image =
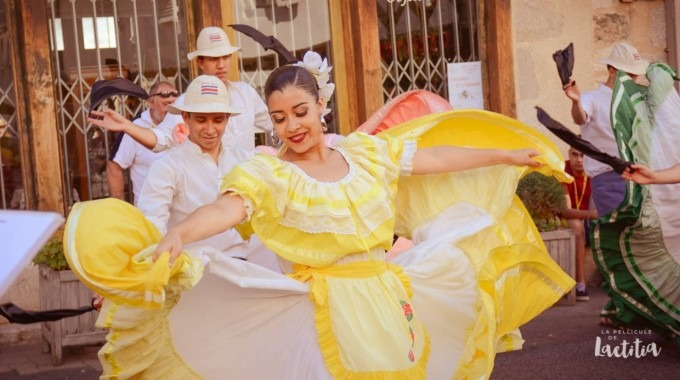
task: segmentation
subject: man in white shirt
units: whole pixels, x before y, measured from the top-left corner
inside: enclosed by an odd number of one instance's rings
[[[225,147],[236,147],[252,150],[255,146],[255,129],[268,133],[273,127],[266,107],[260,95],[248,83],[228,81],[228,76],[231,59],[235,59],[235,53],[241,48],[232,46],[224,30],[218,27],[206,27],[200,33],[197,40],[197,50],[186,55],[190,61],[195,59],[203,75],[212,75],[218,77],[226,87],[229,93],[230,104],[243,109],[241,113],[230,118],[222,140]],[[183,123],[182,118],[177,115],[168,114],[158,128],[151,130],[134,126],[127,126],[123,131],[142,144],[156,152],[165,150],[179,143],[175,131],[178,124]],[[185,99],[183,95],[176,100],[176,104],[181,105]]]
[[[596,90],[581,94],[579,88],[573,80],[562,88],[567,96],[572,102],[571,112],[574,123],[581,125],[581,136],[602,151],[616,157],[620,156],[610,119],[613,90],[618,70],[625,71],[634,81],[640,75],[645,74],[648,62],[641,58],[636,48],[626,42],[616,42],[609,56],[600,62],[607,64],[608,76],[606,82],[600,84]],[[586,175],[591,178],[591,200],[598,216],[604,216],[611,213],[623,202],[626,192],[626,184],[624,179],[609,166],[586,156],[583,164]],[[589,299],[583,277],[579,279],[576,288],[577,300]],[[611,322],[601,313],[601,324],[608,326]]]
[[[618,69],[624,71],[634,80],[640,75],[645,74],[648,62],[641,58],[636,48],[626,42],[617,42],[608,57],[601,61],[607,65],[608,73],[607,81],[603,83],[595,90],[581,94],[579,89],[574,80],[564,86],[565,93],[572,102],[571,114],[575,123],[581,126],[581,135],[600,150],[616,157],[620,156],[610,120],[613,87]],[[592,196],[598,215],[603,216],[608,214],[618,207],[625,195],[626,187],[625,181],[610,166],[585,156],[584,165],[586,174],[592,179]]]
[[[110,193],[112,197],[124,200],[124,170],[129,169],[134,197],[134,204],[137,205],[144,179],[152,162],[163,156],[164,152],[153,152],[127,135],[123,135],[121,142],[112,159],[107,162],[107,179]],[[158,126],[166,116],[168,105],[172,104],[179,95],[172,83],[161,81],[156,83],[150,88],[148,102],[149,108],[141,114],[139,118],[132,122],[138,126],[152,130]]]
[[[196,209],[217,200],[220,193],[221,178],[236,165],[252,155],[254,150],[235,147],[226,148],[222,141],[229,119],[240,113],[241,109],[232,106],[226,86],[217,77],[202,75],[197,78],[188,86],[184,103],[169,105],[169,112],[176,114],[180,113],[188,128],[188,137],[185,142],[168,151],[166,155],[154,162],[148,173],[139,198],[138,207],[159,229],[163,234],[170,227],[180,222]],[[245,258],[258,264],[277,270],[276,258],[272,253],[264,248],[257,238],[253,238],[248,242],[243,241],[235,230],[232,229],[186,247],[208,246],[234,257]]]

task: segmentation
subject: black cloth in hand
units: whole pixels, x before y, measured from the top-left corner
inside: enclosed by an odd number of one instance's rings
[[[560,50],[556,51],[553,55],[553,59],[557,66],[558,73],[560,77],[563,86],[569,83],[572,73],[574,65],[574,54],[573,43],[570,43],[564,50]]]

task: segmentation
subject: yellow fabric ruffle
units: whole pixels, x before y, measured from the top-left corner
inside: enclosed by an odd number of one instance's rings
[[[488,378],[491,374],[494,358],[498,349],[507,350],[521,347],[522,340],[516,334],[516,329],[549,307],[574,286],[574,282],[550,257],[528,213],[515,193],[518,181],[524,175],[535,170],[564,182],[571,182],[571,177],[563,171],[563,158],[554,143],[537,131],[513,119],[492,112],[473,110],[460,110],[422,117],[382,132],[401,139],[417,139],[419,148],[442,145],[454,145],[481,148],[517,149],[534,148],[542,154],[537,159],[545,165],[537,169],[501,165],[462,172],[436,175],[401,177],[395,202],[397,213],[395,232],[401,236],[414,238],[414,244],[419,242],[418,227],[434,218],[438,213],[457,202],[466,202],[486,210],[495,221],[495,225],[468,238],[458,244],[472,262],[477,274],[479,297],[475,323],[468,331],[464,352],[453,379],[469,379]]]
[[[350,252],[363,252],[368,247],[381,247],[386,250],[392,247],[394,207],[390,201],[396,192],[400,169],[398,162],[403,148],[403,141],[389,136],[376,137],[356,132],[336,145],[336,149],[348,158],[350,169],[346,177],[337,182],[322,182],[311,178],[295,165],[267,155],[258,155],[237,167],[224,177],[221,190],[242,195],[251,214],[249,220],[235,227],[246,240],[254,232],[267,247],[289,261],[316,267],[328,266]],[[348,199],[352,199],[351,208],[347,207]],[[376,202],[375,199],[385,199],[385,202]]]
[[[573,286],[573,282],[550,258],[528,214],[514,193],[518,179],[530,170],[503,165],[445,175],[398,177],[398,161],[403,139],[417,139],[419,147],[447,144],[494,148],[535,148],[542,152],[542,173],[570,180],[562,171],[562,159],[554,144],[534,130],[512,119],[484,111],[454,111],[418,119],[389,130],[380,139],[358,134],[347,138],[343,150],[375,176],[388,182],[379,185],[394,193],[397,231],[401,236],[412,237],[418,243],[418,228],[455,202],[466,201],[487,211],[496,223],[458,244],[472,262],[477,278],[478,299],[475,322],[467,332],[464,351],[453,379],[489,378],[498,347],[513,348],[518,344],[511,336],[515,329],[548,307]],[[153,265],[148,258],[160,237],[158,231],[133,206],[121,201],[109,199],[76,204],[69,218],[65,233],[65,247],[72,269],[85,284],[107,298],[98,325],[112,329],[100,354],[106,378],[199,378],[176,354],[168,331],[167,314],[177,301],[182,290],[193,285],[200,277],[202,265],[184,255],[169,269],[166,254]],[[251,217],[258,222],[242,225],[242,234],[256,232],[263,240],[271,238],[270,247],[299,263],[321,268],[350,252],[359,252],[391,245],[393,219],[381,223],[374,209],[336,210],[332,202],[314,209],[320,212],[344,210],[354,228],[359,219],[378,224],[367,236],[346,235],[328,232],[302,233],[293,226],[276,226],[285,210],[276,202],[276,197],[313,193],[310,189],[288,188],[285,182],[294,177],[287,164],[271,167],[265,156],[260,156],[229,174],[242,179],[225,181],[226,190],[249,195],[244,198],[262,212]],[[383,281],[380,285],[360,286],[377,299],[380,295],[391,309],[395,305],[393,297],[410,302],[411,292],[408,279],[398,267],[370,262],[337,265],[342,269],[305,269],[298,272],[299,280],[313,279],[311,294],[316,304],[315,317],[321,351],[330,372],[337,378],[424,378],[430,343],[423,326],[418,343],[424,345],[415,352],[416,362],[402,373],[399,367],[389,371],[356,371],[359,367],[371,365],[370,361],[346,363],[338,341],[348,336],[360,342],[363,335],[334,330],[338,325],[333,316],[348,308],[341,329],[347,329],[355,320],[358,327],[375,328],[383,321],[370,316],[379,312],[372,303],[354,316],[349,314],[356,299],[350,289],[354,281]],[[251,174],[250,169],[262,170],[276,185],[270,188]],[[366,205],[370,204],[370,189],[359,186],[352,190],[366,196]],[[393,322],[389,331],[405,331],[403,322]],[[361,156],[374,144],[375,150],[389,153]],[[317,255],[321,246],[330,256]],[[336,200],[348,195],[338,193]]]
[[[113,198],[76,203],[69,215],[64,234],[64,251],[70,267],[79,279],[92,290],[110,300],[120,304],[155,309],[161,308],[165,300],[165,292],[164,287],[170,283],[188,288],[192,287],[202,276],[202,263],[185,254],[181,255],[170,268],[169,263],[169,254],[164,254],[154,263],[151,257],[161,236],[160,232],[138,209],[126,202]],[[101,234],[102,228],[107,232]]]
[[[158,379],[189,380],[205,378],[189,367],[177,352],[173,343],[168,318],[168,314],[179,300],[182,287],[178,286],[168,286],[166,290],[167,296],[166,301],[161,309],[150,310],[141,308],[119,305],[106,300],[101,310],[97,323],[97,327],[110,329],[106,344],[99,350],[98,354],[103,371],[100,380],[137,379],[146,379],[153,380]]]
[[[500,165],[461,172],[422,176],[402,176],[399,181],[398,188],[405,191],[398,191],[395,201],[397,216],[395,231],[397,235],[410,238],[414,229],[454,203],[464,201],[484,209],[491,213],[494,217],[501,217],[508,208],[514,194],[519,178],[531,171],[538,171],[547,176],[554,176],[562,182],[571,182],[573,179],[563,171],[564,161],[556,145],[544,135],[516,120],[496,113],[478,110],[455,110],[421,117],[399,125],[381,133],[404,140],[413,139],[417,140],[418,148],[447,145],[481,148],[513,149],[534,148],[542,154],[536,159],[545,165],[537,169]]]
[[[106,344],[98,351],[103,370],[102,379],[157,379],[161,378],[184,379],[199,379],[199,375],[183,362],[173,346],[167,316],[169,312],[179,299],[182,290],[193,287],[203,274],[203,263],[183,253],[170,268],[168,253],[164,254],[155,263],[150,259],[161,236],[156,227],[144,217],[140,211],[128,203],[114,198],[76,203],[67,220],[64,243],[66,257],[72,270],[81,281],[93,291],[106,297],[97,322],[98,327],[110,329]]]

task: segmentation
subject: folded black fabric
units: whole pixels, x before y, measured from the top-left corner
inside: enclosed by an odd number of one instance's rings
[[[572,73],[574,65],[574,54],[573,43],[570,43],[564,50],[560,50],[556,51],[553,55],[553,59],[557,66],[558,73],[561,79],[562,85],[566,85],[570,80]]]
[[[612,167],[616,173],[621,174],[633,163],[623,161],[619,157],[615,157],[601,151],[589,142],[574,133],[566,127],[550,117],[542,108],[536,106],[537,112],[537,117],[540,123],[544,125],[549,130],[559,138],[566,143],[589,157],[606,164]]]
[[[124,95],[136,97],[142,99],[147,99],[148,95],[145,90],[140,87],[140,86],[129,80],[124,78],[114,78],[116,79],[96,81],[93,85],[90,94],[90,110],[94,110],[105,100],[110,97],[117,95]]]
[[[250,37],[257,42],[266,50],[272,50],[276,52],[285,64],[294,63],[300,61],[300,60],[296,58],[294,54],[289,51],[280,41],[273,36],[268,36],[256,29],[246,24],[231,24],[230,27]]]
[[[12,303],[7,303],[3,304],[0,304],[0,315],[8,319],[10,323],[27,324],[42,322],[55,321],[64,318],[80,315],[90,311],[95,310],[93,306],[88,306],[75,309],[59,309],[44,311],[27,311],[20,308]]]

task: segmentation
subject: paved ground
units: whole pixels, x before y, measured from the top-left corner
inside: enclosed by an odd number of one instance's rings
[[[8,345],[0,346],[0,380],[7,380],[19,379],[24,380],[56,380],[97,379],[102,371],[97,357],[98,346],[72,347],[65,347],[63,353],[63,361],[61,365],[56,367],[52,366],[50,354],[42,352],[42,343],[30,343],[28,344]]]
[[[640,379],[680,379],[680,352],[670,342],[646,330],[636,334],[626,334],[622,331],[599,326],[598,311],[606,303],[607,297],[600,289],[590,289],[591,300],[587,302],[579,302],[572,306],[554,306],[520,329],[525,340],[524,348],[520,351],[498,354],[491,380],[538,379],[608,379],[617,380]],[[595,356],[598,337],[600,341],[600,353],[609,348],[621,347],[624,341],[629,345],[639,338],[641,346],[653,345],[661,350],[656,358],[650,353],[643,357],[617,357]]]
[[[599,289],[591,289],[591,301],[570,306],[556,306],[548,310],[521,329],[526,342],[523,350],[498,355],[491,380],[538,379],[613,379],[617,380],[638,379],[680,379],[680,352],[666,341],[651,333],[624,335],[622,331],[603,328],[598,325],[598,311],[607,299]],[[97,379],[101,370],[96,354],[98,347],[65,348],[63,365],[56,367],[51,366],[49,354],[43,354],[41,344],[0,345],[0,380],[24,380]],[[656,358],[651,353],[643,357],[611,358],[595,355],[596,340],[599,336],[602,350],[607,344],[612,350],[624,342],[633,343],[636,337],[644,347],[653,343],[660,352]]]

